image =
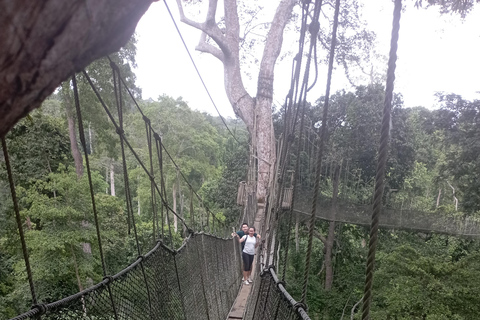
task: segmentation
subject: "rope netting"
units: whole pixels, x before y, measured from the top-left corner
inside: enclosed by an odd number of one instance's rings
[[[36,319],[41,315],[42,319],[206,319],[225,319],[236,296],[241,283],[240,274],[240,248],[237,242],[202,233],[195,233],[188,237],[182,247],[174,251],[159,241],[155,247],[144,256],[139,257],[135,262],[112,277],[107,277],[101,282],[81,292],[52,303],[34,306],[30,311],[16,317],[11,320]],[[142,263],[148,283],[143,281]],[[111,298],[108,288],[110,286]]]
[[[254,281],[255,285],[249,298],[247,309],[244,319],[249,320],[267,320],[271,319],[290,320],[300,319],[309,320],[310,318],[307,313],[307,309],[305,305],[296,301],[287,291],[285,287],[285,283],[278,278],[274,266],[265,269],[258,275]]]

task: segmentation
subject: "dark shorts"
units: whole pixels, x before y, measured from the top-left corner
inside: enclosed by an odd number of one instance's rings
[[[242,252],[242,256],[244,264],[244,271],[250,271],[251,269],[254,257],[254,255],[250,255],[244,252]]]

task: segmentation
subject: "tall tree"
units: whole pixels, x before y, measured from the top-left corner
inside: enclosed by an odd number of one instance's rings
[[[225,91],[234,111],[245,123],[251,137],[252,151],[258,162],[257,187],[257,196],[259,200],[264,198],[270,181],[273,177],[274,164],[276,160],[275,143],[272,121],[272,109],[274,74],[276,63],[282,49],[284,33],[289,22],[295,17],[294,8],[298,1],[294,0],[283,0],[279,2],[275,13],[270,23],[260,23],[257,18],[262,8],[256,5],[249,5],[246,1],[224,0],[224,13],[217,19],[217,10],[218,0],[209,0],[205,20],[201,22],[194,21],[186,16],[182,0],[177,0],[181,21],[197,29],[203,31],[196,49],[201,52],[209,53],[223,63]],[[371,33],[365,32],[357,12],[359,4],[354,0],[350,0],[342,4],[341,17],[341,26],[346,30],[356,27],[354,32],[341,32],[340,42],[343,53],[337,62],[345,66],[350,62],[358,63],[358,59],[352,59],[352,53],[356,52],[357,56],[364,52],[369,51],[369,45],[357,46],[358,43],[371,43],[374,37]],[[258,70],[258,77],[255,96],[248,93],[242,80],[242,74],[253,75],[252,70]],[[260,58],[254,58],[258,63],[258,69],[250,67],[244,58],[248,56],[255,56],[254,52],[258,43],[264,43],[263,52]],[[326,17],[324,30],[320,27],[320,36],[327,48],[331,21]],[[269,31],[265,36],[252,38],[252,34],[257,34],[255,28]],[[325,17],[333,13],[330,9],[330,4],[326,2],[324,11]]]
[[[210,0],[205,21],[201,23],[191,20],[185,16],[181,0],[177,0],[181,21],[202,31],[202,35],[197,50],[211,54],[222,62],[224,67],[224,79],[226,94],[235,112],[245,123],[252,138],[258,160],[258,176],[257,197],[261,199],[265,198],[268,185],[273,172],[275,159],[274,140],[272,121],[272,111],[274,68],[282,47],[284,30],[291,16],[296,0],[282,0],[279,4],[273,19],[267,36],[258,74],[256,97],[252,97],[247,91],[242,80],[240,47],[241,43],[240,34],[240,23],[237,0],[224,0],[224,29],[216,22],[217,0]],[[213,40],[216,46],[209,42],[209,39]]]

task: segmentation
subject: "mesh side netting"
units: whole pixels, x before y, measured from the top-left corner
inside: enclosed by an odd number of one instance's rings
[[[151,251],[117,274],[86,290],[58,301],[38,306],[27,312],[12,319],[37,319],[39,314],[44,319],[87,319],[92,320],[139,319],[186,319],[225,319],[234,301],[241,283],[241,273],[239,259],[239,246],[237,242],[201,233],[192,235],[179,250],[173,251],[159,242]]]
[[[249,320],[264,320],[275,319],[298,320],[302,319],[305,320],[310,319],[305,310],[305,306],[296,302],[286,290],[284,285],[278,278],[273,267],[264,270],[254,281],[255,284],[253,288],[247,304],[247,310],[244,319]]]

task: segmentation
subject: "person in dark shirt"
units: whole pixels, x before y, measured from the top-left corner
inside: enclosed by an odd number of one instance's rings
[[[232,236],[238,236],[240,240],[243,236],[244,236],[248,234],[249,227],[247,223],[243,223],[241,228],[242,229],[236,232],[237,233],[232,233]],[[256,233],[254,233],[254,237],[255,237],[259,240],[261,239],[260,235],[259,235]],[[245,244],[244,242],[241,243],[242,248],[242,252],[243,251]]]

